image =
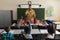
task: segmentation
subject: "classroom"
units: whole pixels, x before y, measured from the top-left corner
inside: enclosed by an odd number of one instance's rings
[[[0,0],[0,40],[60,40],[60,10],[59,12],[60,8],[60,4],[59,6],[60,3],[60,0]]]

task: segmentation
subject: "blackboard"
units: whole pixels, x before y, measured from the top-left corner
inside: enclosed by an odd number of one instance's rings
[[[37,19],[41,20],[45,18],[45,8],[33,8],[35,11]],[[25,19],[25,13],[27,9],[28,8],[17,8],[17,19],[20,19],[22,15]]]

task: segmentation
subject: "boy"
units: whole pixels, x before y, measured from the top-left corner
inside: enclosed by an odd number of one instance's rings
[[[2,40],[14,40],[14,36],[10,31],[10,27],[6,26],[4,30],[7,32],[5,33],[3,33],[2,36]]]
[[[32,40],[31,29],[30,23],[28,21],[27,24],[26,24],[24,29],[25,35],[24,33],[25,39],[26,40]]]

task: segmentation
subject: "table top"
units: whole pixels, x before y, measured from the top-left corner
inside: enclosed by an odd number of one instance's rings
[[[60,35],[60,32],[56,30],[55,34],[56,34]]]
[[[47,25],[39,24],[37,23],[37,24],[31,24],[31,25],[37,26],[38,24],[39,26],[46,26]],[[15,23],[13,24],[11,26],[15,26],[16,25]],[[48,25],[48,24],[47,24]]]
[[[56,29],[59,29],[60,31],[60,25],[56,25]]]
[[[32,29],[31,34],[48,34],[47,29],[40,29],[40,31],[37,29]],[[11,33],[16,34],[23,34],[21,32],[25,30],[22,29],[18,30],[20,29],[16,29],[14,30],[10,30]],[[7,33],[2,29],[0,29],[0,33],[3,34],[1,33]],[[4,31],[5,32],[3,32],[3,31]]]
[[[52,23],[59,24],[60,26],[60,22],[54,22]]]
[[[47,29],[40,29],[40,31],[37,29],[32,29],[32,30],[31,34],[48,34],[48,33]],[[23,34],[21,32],[25,30],[21,29],[20,30],[18,29],[13,29],[15,30],[10,30],[11,33],[16,34]],[[1,35],[3,33],[7,33],[3,30],[5,29],[0,29],[0,30]],[[60,32],[56,30],[55,34],[58,35],[56,34],[60,35]]]

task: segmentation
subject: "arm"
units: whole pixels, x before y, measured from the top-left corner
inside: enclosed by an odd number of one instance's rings
[[[25,16],[27,16],[28,12],[26,9]]]

